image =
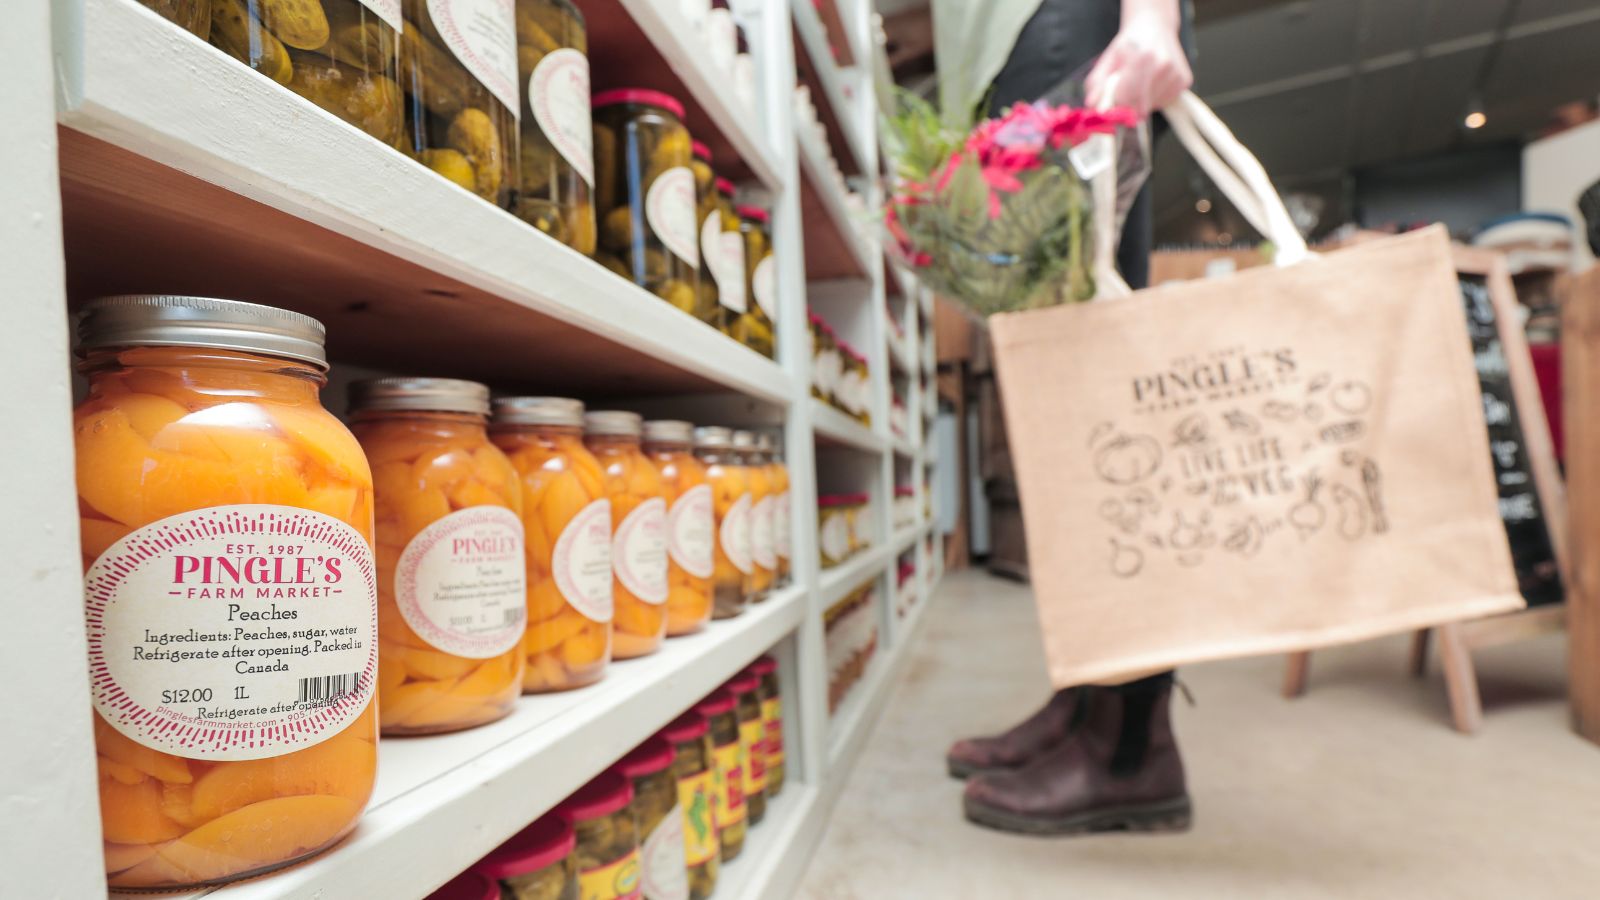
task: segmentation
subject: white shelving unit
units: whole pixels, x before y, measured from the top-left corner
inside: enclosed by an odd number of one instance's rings
[[[759,605],[645,658],[614,665],[600,684],[566,694],[525,698],[507,720],[457,734],[382,742],[375,798],[352,836],[321,856],[273,875],[189,895],[233,899],[424,896],[546,810],[762,653],[777,655],[785,699],[789,783],[718,883],[717,898],[779,899],[790,894],[915,635],[937,575],[926,523],[893,531],[889,516],[894,484],[910,481],[921,495],[926,456],[918,359],[920,289],[884,265],[883,255],[826,163],[830,153],[852,174],[878,172],[876,120],[865,64],[873,43],[866,0],[738,1],[760,69],[759,115],[743,105],[666,1],[584,0],[596,89],[637,84],[666,90],[684,100],[690,132],[713,147],[718,169],[771,198],[779,270],[778,361],[763,358],[380,144],[128,0],[49,0],[11,16],[0,84],[11,132],[0,148],[0,239],[14,300],[0,370],[29,392],[4,445],[13,513],[0,522],[0,538],[16,555],[2,583],[31,602],[0,662],[0,675],[36,688],[6,702],[9,723],[30,738],[0,749],[0,859],[7,897],[91,897],[105,894],[84,649],[72,450],[67,313],[86,298],[116,291],[194,292],[271,303],[313,314],[328,324],[334,367],[456,375],[496,385],[690,411],[698,421],[781,428],[793,486],[794,583]],[[873,365],[870,427],[809,397],[808,297],[852,308],[854,335]],[[829,604],[872,580],[882,591],[879,655],[835,718],[828,715],[823,615]],[[816,550],[818,484],[840,470],[873,499],[882,543],[823,573]],[[797,133],[791,109],[799,72],[812,84],[829,137]],[[903,619],[894,614],[895,564],[910,553],[923,600]],[[891,438],[886,417],[892,378],[903,378],[912,433]],[[848,61],[836,66],[826,41],[839,28]],[[908,326],[903,337],[888,327],[889,303]],[[868,216],[880,198],[866,186]]]

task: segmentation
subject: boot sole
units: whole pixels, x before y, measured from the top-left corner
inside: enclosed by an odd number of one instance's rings
[[[1146,804],[1135,804],[1088,811],[1058,818],[1033,818],[968,799],[964,799],[964,812],[968,820],[983,826],[1014,833],[1038,835],[1071,835],[1110,832],[1165,833],[1189,831],[1192,820],[1192,807],[1188,795]]]

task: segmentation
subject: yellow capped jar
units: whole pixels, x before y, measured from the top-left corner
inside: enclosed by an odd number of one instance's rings
[[[321,323],[297,313],[242,302],[183,296],[122,296],[92,301],[79,319],[77,348],[90,395],[74,412],[75,457],[106,880],[112,888],[175,888],[224,882],[287,865],[333,844],[356,824],[371,792],[376,768],[378,654],[372,476],[359,443],[318,401],[327,368]],[[315,628],[329,635],[315,653],[290,653],[283,632]]]
[[[714,499],[706,468],[692,453],[693,427],[689,422],[673,420],[653,420],[643,424],[644,451],[655,465],[666,489],[669,594],[667,604],[667,633],[670,638],[702,630],[712,617],[715,531]]]
[[[373,468],[375,484],[380,656],[380,723],[384,734],[421,734],[460,730],[509,715],[522,691],[524,658],[521,647],[526,623],[526,583],[520,483],[508,459],[488,438],[489,389],[482,384],[451,379],[401,377],[358,382],[351,389],[354,430]]]
[[[518,81],[522,94],[520,121],[520,182],[515,211],[519,217],[584,254],[592,256],[596,248],[596,220],[592,200],[594,173],[586,24],[580,11],[568,0],[516,0],[516,20]]]
[[[694,429],[695,455],[705,467],[712,490],[716,537],[714,544],[713,619],[729,618],[742,612],[750,596],[749,587],[754,574],[751,552],[751,496],[747,473],[732,446],[732,431],[713,425]]]
[[[612,650],[614,659],[634,658],[656,652],[665,638],[667,625],[666,603],[669,599],[666,489],[656,468],[641,450],[642,418],[633,412],[601,411],[585,415],[585,443],[601,466],[613,524],[612,554],[614,613],[612,625]]]

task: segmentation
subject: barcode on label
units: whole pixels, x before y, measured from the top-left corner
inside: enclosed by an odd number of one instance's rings
[[[327,676],[302,678],[298,680],[298,703],[332,700],[357,691],[359,683],[360,672]]]
[[[524,608],[518,607],[503,610],[504,615],[502,620],[506,624],[514,624],[523,621],[526,612]]]

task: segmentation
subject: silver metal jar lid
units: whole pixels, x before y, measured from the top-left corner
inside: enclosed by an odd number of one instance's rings
[[[695,429],[691,422],[680,420],[652,420],[643,422],[642,431],[644,441],[652,443],[679,443],[688,444],[693,442]]]
[[[326,332],[322,323],[312,317],[274,307],[240,301],[189,296],[152,294],[107,296],[90,301],[79,314],[77,326],[77,352],[100,348],[148,346],[190,346],[250,352],[312,364],[325,371],[329,368],[324,345]]]
[[[752,450],[756,448],[756,439],[754,433],[744,430],[737,430],[732,432],[731,442],[733,447],[737,449]]]
[[[732,433],[729,428],[718,426],[702,426],[694,429],[693,435],[695,448],[715,449],[726,448],[731,445]]]
[[[642,429],[642,417],[634,412],[609,410],[588,412],[584,416],[584,427],[587,435],[639,437]]]
[[[468,380],[421,377],[388,377],[355,382],[349,387],[350,407],[355,411],[416,411],[464,413],[487,416],[490,408],[490,390],[486,385]]]
[[[495,423],[582,427],[584,423],[584,404],[576,399],[553,397],[506,397],[493,400]]]

